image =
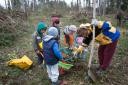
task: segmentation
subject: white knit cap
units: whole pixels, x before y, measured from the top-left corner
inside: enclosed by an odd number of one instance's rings
[[[58,33],[58,31],[56,27],[50,27],[48,30],[48,35],[50,35],[54,37],[57,37]]]
[[[77,31],[77,27],[74,25],[70,25],[69,28],[70,31],[72,31],[76,32]]]

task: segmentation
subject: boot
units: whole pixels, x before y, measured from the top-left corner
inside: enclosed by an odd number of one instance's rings
[[[63,81],[59,80],[56,82],[52,82],[52,85],[61,85],[63,83],[61,82]]]

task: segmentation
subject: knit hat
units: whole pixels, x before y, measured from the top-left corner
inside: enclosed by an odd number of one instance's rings
[[[38,23],[37,27],[37,31],[40,36],[42,36],[41,30],[43,30],[47,29],[47,25],[45,23],[41,21],[41,22]]]
[[[71,25],[69,26],[65,26],[64,31],[65,34],[68,34],[72,32],[76,32],[77,30],[77,29],[75,25]]]
[[[77,31],[77,27],[74,25],[70,25],[69,28],[70,31],[76,32]]]
[[[59,17],[52,17],[51,22],[52,20],[52,24],[56,23],[57,24],[61,23],[60,22],[60,21]]]
[[[91,24],[89,23],[85,23],[87,24],[82,24],[78,27],[88,29],[92,31],[91,26]]]
[[[57,37],[58,33],[58,31],[56,27],[50,27],[48,30],[48,35],[55,37]]]
[[[70,33],[69,28],[69,26],[65,26],[64,28],[64,32],[65,34],[69,34]]]

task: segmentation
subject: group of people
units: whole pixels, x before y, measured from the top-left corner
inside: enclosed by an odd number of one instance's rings
[[[78,28],[74,25],[69,25],[64,27],[64,29],[61,29],[64,35],[64,41],[66,45],[68,48],[73,50],[73,54],[75,55],[81,52],[84,52],[85,50],[89,45],[92,40],[93,32],[93,24],[95,27],[95,39],[100,45],[98,50],[99,66],[99,71],[105,71],[109,66],[116,48],[118,40],[120,36],[120,32],[114,27],[112,26],[110,22],[106,21],[99,21],[95,19],[90,23],[81,24]],[[58,62],[59,61],[64,61],[64,59],[62,54],[60,50],[60,39],[61,35],[60,26],[59,28],[60,21],[59,17],[55,16],[51,17],[52,25],[48,28],[44,21],[40,21],[37,26],[36,29],[36,30],[33,35],[34,43],[33,41],[34,49],[38,57],[38,64],[41,64],[43,61],[44,60],[46,65],[48,76],[52,83],[52,85],[60,85],[62,82],[58,80],[59,75]],[[76,42],[78,46],[76,48],[75,45]],[[40,42],[43,46],[41,48]]]

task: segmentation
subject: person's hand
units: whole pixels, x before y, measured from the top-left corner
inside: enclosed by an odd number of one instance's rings
[[[88,45],[83,43],[82,42],[82,46],[85,48],[89,46]]]
[[[63,59],[59,61],[61,61],[61,62],[65,63],[64,59]]]
[[[86,52],[88,52],[88,49],[86,48],[83,50]]]
[[[96,19],[92,19],[92,20],[91,24],[97,26],[98,24],[98,20]]]
[[[78,53],[77,51],[74,51],[73,54],[74,57],[76,57]]]
[[[72,49],[75,47],[71,46],[69,48],[70,50],[74,50]]]
[[[35,53],[40,54],[40,51],[38,50],[35,51],[37,52]]]

